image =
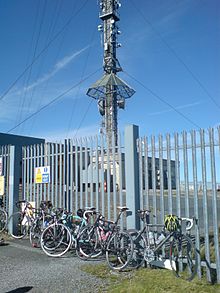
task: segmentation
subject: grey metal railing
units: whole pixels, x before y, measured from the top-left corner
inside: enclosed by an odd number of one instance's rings
[[[107,146],[106,139],[103,135],[81,139],[69,139],[61,143],[49,143],[22,147],[22,177],[18,172],[19,168],[15,163],[16,159],[14,147],[0,147],[0,157],[3,157],[3,166],[4,174],[8,179],[8,187],[6,194],[10,194],[11,206],[18,197],[18,182],[13,183],[15,178],[22,178],[22,198],[34,202],[38,208],[40,200],[51,200],[54,206],[61,207],[73,212],[80,208],[88,206],[93,206],[104,214],[107,218],[116,219],[117,211],[117,205],[128,205],[132,213],[130,217],[122,219],[122,225],[139,228],[140,222],[136,212],[138,208],[150,208],[156,216],[152,218],[153,223],[163,223],[165,214],[172,213],[182,217],[195,217],[196,224],[192,232],[197,250],[200,250],[198,276],[202,275],[205,270],[208,281],[212,281],[213,269],[216,273],[217,280],[220,284],[220,260],[219,247],[220,201],[220,127],[203,130],[171,134],[148,137],[138,138],[139,131],[138,126],[131,125],[126,127],[124,141],[122,146],[120,134],[116,146],[113,137],[111,147]],[[36,172],[41,167],[49,167],[49,183],[37,182]],[[13,175],[13,166],[16,167],[17,173]]]
[[[180,217],[195,217],[197,224],[192,232],[195,236],[195,241],[197,249],[201,252],[199,258],[200,265],[198,272],[199,277],[205,268],[208,281],[211,281],[213,268],[217,273],[217,281],[220,282],[220,265],[219,242],[220,216],[220,127],[204,130],[194,131],[171,135],[147,138],[140,138],[137,142],[139,154],[140,184],[140,197],[141,201],[140,206],[151,209],[156,216],[153,220],[155,223],[162,222],[165,214],[175,213]]]
[[[0,146],[0,151],[1,169],[0,176],[3,176],[4,178],[4,194],[0,196],[3,198],[4,207],[8,212],[9,198],[8,196],[9,192],[9,180],[10,162],[10,146],[6,145],[4,146]]]
[[[83,139],[65,140],[65,143],[49,143],[23,147],[23,196],[26,200],[35,202],[37,208],[41,200],[51,200],[54,206],[61,207],[74,212],[79,208],[93,206],[104,214],[108,219],[116,219],[117,212],[116,207],[124,202],[125,204],[125,196],[123,192],[124,185],[122,175],[123,173],[124,157],[120,143],[120,138],[116,147],[114,141],[110,149],[106,144],[105,136],[97,136]],[[36,172],[39,167],[50,166],[50,183],[36,183]]]

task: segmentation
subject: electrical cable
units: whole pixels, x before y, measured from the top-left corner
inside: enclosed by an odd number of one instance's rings
[[[24,75],[33,65],[47,50],[50,46],[60,35],[66,28],[71,22],[75,16],[77,16],[86,5],[88,2],[88,0],[85,0],[85,1],[82,6],[78,9],[74,15],[71,15],[71,16],[64,25],[54,36],[48,43],[38,54],[36,57],[23,71],[12,83],[9,87],[0,97],[0,101],[6,96],[15,85]]]
[[[40,1],[38,0],[37,7],[35,11],[35,16],[34,20],[33,31],[30,44],[28,56],[27,58],[25,67],[27,67],[31,59],[31,55],[32,47],[34,43],[34,37],[36,32],[37,24],[40,12]],[[20,99],[17,113],[15,121],[17,123],[20,121],[22,113],[22,111],[24,103],[25,88],[27,87],[29,76],[24,79],[24,80],[22,88],[23,89],[22,94]]]
[[[55,65],[60,55],[61,50],[64,43],[64,39],[66,35],[67,29],[63,34],[59,44],[57,47],[57,51],[56,56],[54,59],[54,60]],[[46,89],[47,89],[49,84],[49,80],[47,80],[41,95],[40,94],[40,98],[38,100],[38,108],[42,105],[41,100],[43,100],[45,95]],[[60,15],[62,3],[62,1],[61,1],[59,6],[58,13],[56,16],[56,20],[52,29],[52,33],[54,31],[56,26],[56,22],[57,22]],[[34,116],[36,117],[32,119],[30,129],[29,131],[31,132],[32,128],[33,129],[35,122],[37,118],[37,116]],[[73,6],[71,10],[71,15],[73,14],[75,9],[76,9],[77,5],[77,0],[73,3]],[[81,79],[84,77],[82,76],[80,79]]]
[[[76,94],[73,104],[71,113],[68,125],[67,134],[66,132],[66,137],[68,137],[72,123],[73,117],[76,109],[77,103],[77,98],[79,94],[80,88],[80,86],[79,86],[77,91]],[[91,45],[90,47],[87,54],[85,58],[85,61],[81,75],[81,80],[84,77],[88,62],[91,51],[91,47],[92,49]],[[96,30],[97,26],[97,22],[96,25],[91,37],[91,41],[90,43],[92,44],[94,40]]]
[[[160,101],[169,107],[181,116],[186,120],[196,127],[196,128],[201,129],[201,127],[192,120],[185,115],[173,106],[168,102],[161,97],[149,88],[146,86],[141,82],[134,77],[129,74],[125,71],[123,71],[126,75],[132,79],[137,83],[143,87],[143,88],[149,92]]]
[[[43,10],[40,21],[39,29],[37,35],[36,41],[33,54],[32,61],[34,60],[36,55],[39,43],[40,38],[41,36],[42,28],[45,17],[46,10],[46,6],[47,2],[45,1],[44,3]],[[26,86],[26,90],[24,94],[23,101],[21,109],[19,121],[22,117],[22,111],[24,107],[27,95],[28,88],[27,90],[27,88],[30,82],[31,77],[32,73],[32,70],[33,66],[31,66],[28,76]],[[33,93],[30,97],[27,107],[27,109],[30,109],[31,103],[32,105]]]
[[[94,75],[103,68],[100,68],[98,69],[83,79],[81,80],[76,84],[72,86],[61,94],[56,97],[48,103],[27,117],[22,121],[7,131],[7,133],[9,133],[18,127],[22,124],[30,119],[45,109],[51,105],[55,102],[59,100],[60,98],[64,96],[72,90],[87,80]]]
[[[75,138],[76,137],[78,132],[82,125],[87,115],[92,104],[94,100],[95,99],[91,99],[91,100],[83,116],[83,117],[80,122],[75,134],[73,138]]]
[[[212,101],[220,110],[220,105],[219,105],[199,79],[186,63],[182,59],[177,53],[169,44],[166,40],[147,18],[146,17],[143,13],[135,4],[133,0],[130,0],[130,1],[142,17],[145,22],[150,26],[152,30],[161,40],[164,44],[171,52],[176,58],[185,68],[191,76],[197,83],[200,87]]]
[[[54,30],[60,15],[62,5],[62,1],[58,0],[57,0],[55,8],[52,15],[50,25],[47,34],[44,47],[47,44],[54,32]],[[41,58],[41,61],[39,65],[38,72],[36,76],[36,79],[38,79],[42,70],[43,64],[44,66],[45,57],[44,55],[44,58]],[[42,99],[43,99],[43,91],[42,93],[37,100],[38,104],[37,109],[40,108]],[[36,119],[32,119],[31,124],[30,126],[29,124],[29,133],[31,133],[34,126],[35,120]],[[32,101],[34,96],[36,92],[36,87],[34,87],[31,92],[30,97],[31,95],[31,103]],[[48,82],[47,80],[46,85],[44,88],[44,92],[45,92],[48,84]],[[29,103],[30,106],[32,104],[30,103]],[[27,108],[29,108],[28,106]],[[61,41],[62,43],[62,40]]]

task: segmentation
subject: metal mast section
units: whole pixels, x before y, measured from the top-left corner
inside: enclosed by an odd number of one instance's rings
[[[103,22],[103,24],[98,26],[98,30],[103,33],[103,42],[104,52],[103,65],[104,73],[103,77],[90,87],[87,92],[87,95],[93,98],[97,99],[99,111],[103,118],[102,124],[104,127],[108,145],[112,147],[112,138],[114,134],[115,144],[117,146],[118,134],[118,125],[117,116],[118,108],[124,109],[125,105],[125,99],[130,97],[136,92],[127,85],[124,81],[117,77],[117,73],[123,70],[122,69],[116,56],[117,48],[122,46],[117,42],[117,38],[120,33],[117,23],[120,19],[118,11],[121,5],[119,0],[100,0],[100,18]]]

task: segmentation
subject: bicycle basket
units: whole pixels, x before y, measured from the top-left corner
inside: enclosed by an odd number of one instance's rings
[[[180,227],[179,221],[177,216],[176,215],[168,214],[170,215],[166,215],[165,218],[164,225],[165,223],[165,228],[170,232],[177,231]]]

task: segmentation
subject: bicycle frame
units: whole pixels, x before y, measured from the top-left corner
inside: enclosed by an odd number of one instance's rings
[[[87,240],[92,238],[95,232],[97,236],[98,236],[94,243],[96,248],[100,245],[99,249],[101,253],[105,253],[109,242],[111,238],[114,233],[120,230],[120,228],[118,225],[121,215],[126,210],[122,209],[121,209],[118,214],[117,218],[115,222],[107,220],[105,220],[103,216],[101,214],[94,211],[88,211],[88,213],[90,213],[94,215],[97,215],[97,217],[88,234],[89,237],[86,241],[90,241],[91,240]],[[112,225],[108,232],[104,233],[106,237],[102,237],[101,232],[104,231],[104,230],[101,225],[102,225],[100,222],[102,221],[104,225],[105,222],[106,223]],[[79,243],[83,243],[84,241],[85,240],[79,240],[79,242]],[[79,239],[81,235],[79,233],[78,238]]]
[[[186,234],[193,226],[194,219],[184,218],[178,218],[181,223],[177,230],[163,232],[165,227],[163,224],[150,224],[150,219],[149,215],[150,211],[146,210],[141,210],[143,211],[138,211],[142,220],[144,221],[144,227],[139,231],[132,231],[129,233],[133,233],[133,240],[136,245],[136,251],[134,255],[134,266],[138,267],[140,265],[144,263],[141,260],[141,256],[150,265],[156,266],[169,269],[174,271],[177,276],[181,276],[181,268],[183,267],[182,263],[186,264],[184,268],[191,265],[190,269],[193,273],[188,277],[188,280],[191,280],[194,275],[196,266],[196,262],[194,266],[187,262],[189,258],[192,261],[189,251],[193,251],[194,247],[192,243]],[[158,228],[163,228],[162,232],[159,233],[162,236],[158,237],[158,234]],[[182,242],[186,249],[182,251]],[[182,253],[184,253],[184,258],[182,254]]]
[[[119,231],[119,228],[118,223],[120,219],[123,212],[123,210],[121,210],[118,214],[116,221],[114,222],[106,220],[102,220],[100,217],[101,215],[98,217],[94,226],[96,226],[97,232],[99,238],[99,242],[101,246],[102,250],[102,251],[106,251],[107,245],[111,237],[114,233],[114,232]],[[112,229],[109,231],[105,233],[105,235],[107,234],[106,238],[103,238],[101,234],[101,231],[105,231],[104,230],[100,225],[99,221],[104,221],[102,222],[110,224],[112,225]]]

